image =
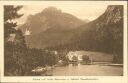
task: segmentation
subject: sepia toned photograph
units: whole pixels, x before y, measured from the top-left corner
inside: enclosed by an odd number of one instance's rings
[[[124,26],[124,5],[107,5],[102,4],[98,5],[77,5],[47,4],[43,4],[41,5],[3,5],[4,13],[4,70],[4,76],[123,76],[124,58],[123,40],[124,34],[123,36]]]

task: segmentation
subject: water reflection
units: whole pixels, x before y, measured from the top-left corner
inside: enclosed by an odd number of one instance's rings
[[[68,65],[74,66],[78,66],[78,63],[73,63],[71,64]]]
[[[41,75],[43,76],[109,76],[122,75],[123,71],[123,68],[121,67],[105,66],[95,65],[83,65],[79,63],[80,64],[70,64],[67,66],[55,67],[54,69],[46,71],[46,72]]]

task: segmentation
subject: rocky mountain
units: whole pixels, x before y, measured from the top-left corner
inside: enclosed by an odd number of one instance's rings
[[[109,6],[108,6],[107,10],[99,17],[95,20],[87,24],[80,27],[81,28],[83,28],[81,35],[79,36],[79,40],[76,42],[80,41],[79,42],[81,46],[79,47],[83,48],[90,50],[97,50],[109,52],[114,52],[118,50],[119,51],[117,52],[122,51],[123,47],[123,6],[119,5],[111,5]]]
[[[73,41],[69,43],[64,45],[60,45],[52,48],[59,50],[61,49],[76,50],[84,50],[95,51],[99,51],[109,53],[111,53],[115,55],[117,61],[116,62],[122,63],[123,61],[123,6],[121,5],[110,5],[102,15],[100,16],[95,20],[88,23],[84,25],[82,25],[77,28],[76,27],[77,34],[74,34],[74,36],[71,40]],[[49,49],[51,49],[50,47]]]
[[[46,8],[41,12],[34,15],[30,15],[27,20],[25,24],[21,26],[20,27],[24,33],[26,30],[26,29],[30,31],[32,35],[26,36],[26,40],[27,44],[31,47],[38,48],[43,48],[49,46],[56,45],[68,42],[69,40],[73,35],[72,30],[77,28],[79,26],[85,24],[85,22],[70,14],[63,12],[60,10],[54,7],[50,7]]]
[[[79,37],[80,39],[76,42],[79,44],[77,44],[79,49],[90,50],[94,51],[98,51],[110,53],[114,54],[114,62],[119,63],[123,63],[123,6],[121,5],[110,5],[105,12],[105,13],[95,20],[89,23],[88,24],[81,27],[86,28],[84,31],[83,29],[84,33],[83,31]]]
[[[114,54],[116,57],[115,62],[117,62],[122,63],[123,61],[123,6],[119,5],[110,5],[103,14],[93,21],[89,22],[90,23],[85,23],[77,18],[69,14],[61,12],[60,9],[59,11],[58,9],[56,14],[56,9],[52,8],[52,12],[50,8],[46,9],[40,13],[30,17],[28,18],[32,20],[27,21],[26,26],[28,22],[29,22],[31,26],[30,31],[31,29],[32,33],[30,36],[26,36],[26,40],[29,46],[37,48],[41,48],[57,50],[80,50],[99,51],[103,52],[110,53]],[[40,20],[40,17],[45,18],[44,23],[44,24],[39,22],[43,22]],[[31,19],[35,17],[35,18],[37,20]],[[40,27],[38,26],[43,26],[42,28],[39,28]],[[33,22],[31,24],[31,21],[35,21]],[[50,12],[51,13],[46,13],[46,12]],[[69,22],[72,21],[73,23]],[[38,16],[39,16],[39,18],[37,18]],[[35,24],[35,25],[32,24],[36,23]],[[45,24],[46,27],[44,27]],[[38,28],[34,28],[37,27],[39,27]],[[37,21],[37,26],[36,24]],[[47,22],[46,20],[47,18]]]

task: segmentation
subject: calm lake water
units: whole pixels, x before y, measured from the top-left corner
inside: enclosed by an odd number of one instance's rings
[[[118,76],[123,75],[123,67],[109,66],[94,65],[80,65],[82,64],[75,65],[69,64],[68,66],[56,67],[52,70],[47,72],[48,75],[57,76]]]

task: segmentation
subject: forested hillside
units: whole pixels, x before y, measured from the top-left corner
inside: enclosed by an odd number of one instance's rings
[[[113,62],[116,63],[123,63],[123,6],[121,5],[110,5],[104,13],[96,19],[92,21],[87,23],[81,20],[70,14],[62,12],[62,11],[52,7],[44,9],[41,13],[37,13],[36,15],[32,15],[28,17],[28,19],[25,24],[17,28],[17,23],[13,21],[20,18],[24,15],[17,12],[23,7],[21,6],[6,5],[5,7],[4,5],[4,75],[7,76],[23,76],[36,75],[30,71],[40,66],[44,68],[48,66],[54,66],[60,61],[64,63],[64,65],[67,65],[69,60],[66,56],[69,51],[82,51],[80,50],[87,51],[94,51],[98,52],[109,53],[114,56]],[[30,34],[26,34],[26,28],[28,31],[32,32]]]
[[[122,64],[123,56],[123,6],[119,5],[110,5],[112,6],[108,6],[107,10],[100,16],[95,20],[88,23],[77,28],[76,29],[77,32],[71,40],[72,42],[63,45],[59,45],[55,47],[50,47],[47,49],[54,49],[61,50],[59,49],[76,50],[81,50],[98,51],[103,52],[110,53],[114,54],[116,58],[116,60],[118,59],[118,61],[115,61],[116,62],[121,62]]]
[[[23,32],[19,29],[16,29],[17,25],[17,23],[12,20],[16,19],[20,19],[19,18],[24,15],[22,14],[18,14],[18,11],[23,7],[21,6],[15,6],[11,5],[8,5],[4,6],[4,75],[7,76],[23,76],[36,75],[31,72],[31,71],[37,67],[39,66],[43,66],[43,67],[47,65],[55,65],[55,64],[57,61],[57,59],[53,52],[47,52],[41,49],[32,48],[32,49],[28,47],[25,41],[25,37],[26,35],[22,33]]]
[[[73,35],[72,30],[76,28],[81,25],[85,24],[87,22],[85,22],[70,14],[63,12],[60,10],[54,7],[50,7],[46,8],[41,12],[34,15],[30,15],[27,20],[25,24],[19,27],[24,33],[26,29],[30,29],[28,30],[31,31],[31,35],[27,36],[26,37],[26,43],[30,46],[28,47],[35,48],[41,48],[41,49],[49,46],[53,46],[57,45],[64,44],[70,41],[71,37],[73,37]]]

